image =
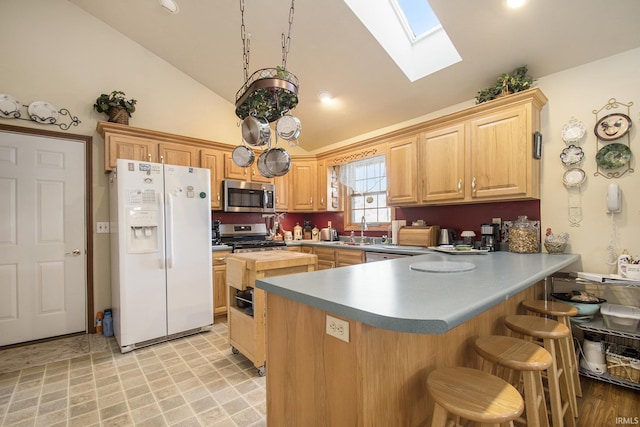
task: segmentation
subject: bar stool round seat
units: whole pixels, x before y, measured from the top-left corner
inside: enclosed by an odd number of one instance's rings
[[[574,427],[577,414],[577,405],[575,405],[575,395],[571,387],[570,356],[567,351],[566,345],[562,345],[570,335],[570,329],[562,323],[555,320],[544,317],[528,315],[510,315],[505,318],[505,325],[511,330],[527,337],[535,338],[542,341],[544,348],[551,354],[552,364],[547,370],[547,376],[552,420],[554,426],[564,426]]]
[[[512,385],[498,377],[480,370],[462,367],[442,368],[431,372],[427,380],[427,386],[429,394],[435,402],[434,412],[431,427],[445,427],[449,413],[463,418],[467,420],[486,424],[505,425],[512,425],[512,421],[518,418],[524,410],[524,402],[520,394]]]
[[[547,408],[545,402],[545,394],[542,382],[542,371],[546,371],[552,364],[552,357],[548,351],[536,344],[512,337],[502,336],[483,336],[475,339],[474,346],[477,353],[492,364],[504,367],[522,375],[526,420],[520,420],[530,427],[549,427]],[[520,375],[516,375],[513,381],[518,382]]]
[[[535,300],[527,300],[522,302],[522,306],[528,310],[536,313],[555,316],[556,317],[572,317],[578,314],[578,309],[574,306],[555,301]]]
[[[569,328],[570,333],[568,338],[561,343],[569,354],[569,359],[570,365],[568,369],[570,373],[571,386],[571,390],[574,396],[582,396],[582,390],[579,376],[578,363],[578,358],[573,347],[573,335],[571,329],[570,317],[578,315],[578,309],[574,306],[564,303],[555,301],[535,300],[524,300],[521,305],[528,311],[539,315],[552,316]],[[577,414],[577,402],[574,397],[572,400],[572,405],[576,405],[575,410]]]

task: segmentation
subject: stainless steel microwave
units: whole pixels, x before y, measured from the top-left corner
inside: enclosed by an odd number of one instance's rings
[[[275,185],[267,183],[256,183],[232,180],[225,180],[223,183],[223,199],[225,212],[245,212],[268,213],[275,213]]]

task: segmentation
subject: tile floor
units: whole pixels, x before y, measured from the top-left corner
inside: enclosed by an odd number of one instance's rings
[[[39,365],[26,361],[28,367],[0,374],[0,426],[251,426],[265,426],[266,402],[265,393],[266,377],[259,377],[251,362],[241,355],[233,355],[227,341],[227,322],[217,322],[210,331],[122,354],[113,338],[103,338],[102,345],[91,345],[98,350]],[[0,369],[3,363],[2,352],[13,352],[18,349],[0,350]],[[43,343],[44,351],[51,351],[51,343]],[[30,357],[38,358],[37,351],[29,350]]]

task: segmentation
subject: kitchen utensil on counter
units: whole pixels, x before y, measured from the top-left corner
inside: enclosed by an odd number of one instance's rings
[[[322,241],[338,241],[339,239],[337,229],[333,228],[323,228],[320,230],[319,239]]]
[[[461,236],[463,239],[463,243],[466,245],[472,246],[474,242],[474,237],[476,236],[475,232],[468,230],[461,232]]]
[[[481,248],[487,249],[490,251],[495,251],[499,250],[500,233],[499,224],[481,224]]]
[[[446,228],[442,228],[439,233],[438,244],[441,245],[452,245],[456,243],[457,239],[457,233],[454,229]]]

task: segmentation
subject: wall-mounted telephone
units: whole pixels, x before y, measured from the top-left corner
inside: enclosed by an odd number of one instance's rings
[[[621,210],[621,191],[618,184],[609,184],[607,191],[607,209],[609,213],[619,213]]]

